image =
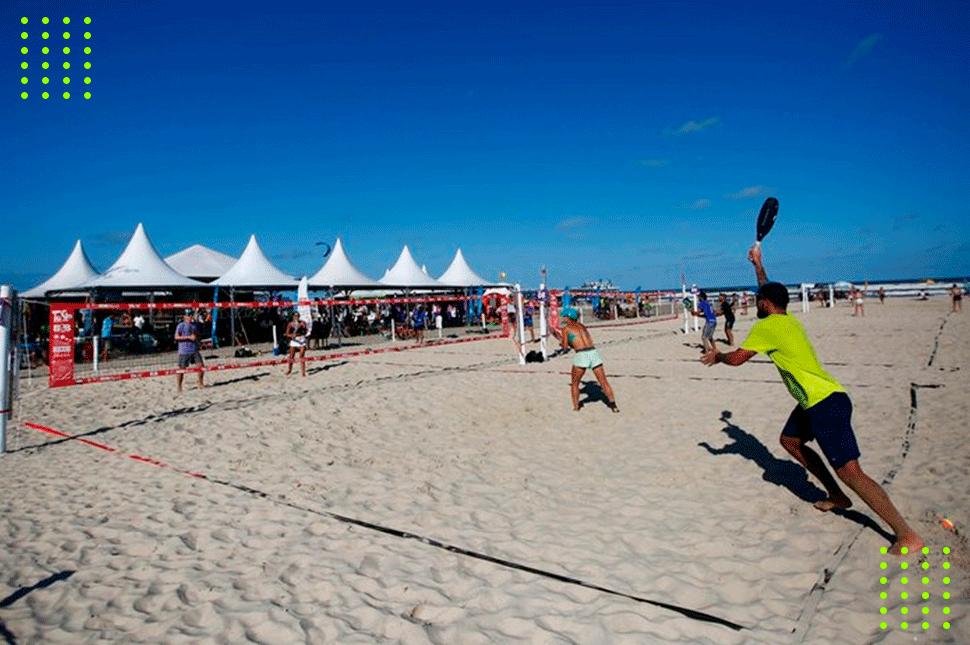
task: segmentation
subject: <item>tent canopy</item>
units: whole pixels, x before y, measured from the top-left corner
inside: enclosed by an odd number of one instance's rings
[[[427,274],[418,266],[406,245],[405,245],[395,265],[388,270],[379,282],[386,286],[405,288],[447,288],[451,285],[446,285],[436,280]]]
[[[84,250],[81,241],[77,240],[73,250],[60,269],[51,277],[43,283],[21,293],[21,297],[45,297],[48,291],[57,291],[72,290],[97,277],[99,273],[95,270]]]
[[[486,280],[473,271],[464,258],[461,249],[457,249],[455,256],[448,268],[438,279],[439,282],[448,285],[462,287],[466,287],[490,285],[495,283]]]
[[[255,235],[251,235],[250,241],[240,257],[230,269],[210,284],[214,286],[240,288],[278,290],[296,290],[298,286],[298,279],[282,272],[271,263],[257,242]]]
[[[141,223],[139,223],[129,243],[116,262],[100,276],[95,277],[81,285],[84,289],[105,288],[118,289],[122,288],[135,289],[165,289],[181,287],[202,287],[206,284],[192,279],[180,274],[163,260],[149,239]]]
[[[383,284],[366,276],[351,263],[343,247],[341,240],[338,238],[324,266],[315,274],[308,278],[309,288],[316,289],[379,288],[384,288]]]
[[[166,263],[183,275],[195,279],[207,281],[215,279],[226,273],[235,263],[237,259],[199,244],[195,244],[187,248],[164,258]]]

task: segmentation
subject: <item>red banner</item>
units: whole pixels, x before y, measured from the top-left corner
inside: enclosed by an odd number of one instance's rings
[[[49,387],[56,387],[74,384],[74,369],[75,329],[73,312],[75,308],[68,304],[52,303],[50,315],[49,352]]]

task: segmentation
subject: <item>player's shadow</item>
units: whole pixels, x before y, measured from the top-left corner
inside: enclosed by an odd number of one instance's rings
[[[808,472],[799,464],[790,460],[777,458],[757,438],[730,422],[731,412],[725,409],[719,419],[726,425],[722,430],[735,442],[719,448],[713,448],[706,441],[698,444],[713,455],[736,454],[752,461],[763,469],[763,480],[788,489],[792,494],[809,503],[813,503],[827,498],[826,492],[809,480]],[[863,526],[870,528],[891,542],[894,538],[868,516],[855,510],[835,509],[829,512],[842,516]]]
[[[588,403],[599,401],[606,405],[609,400],[598,383],[594,381],[586,381],[581,384],[580,389],[580,405],[584,406]]]

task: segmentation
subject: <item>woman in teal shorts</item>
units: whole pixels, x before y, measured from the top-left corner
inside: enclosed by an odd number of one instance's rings
[[[563,349],[573,349],[575,353],[571,375],[571,392],[574,411],[580,410],[582,405],[579,401],[579,388],[582,377],[587,369],[592,369],[603,392],[607,398],[607,406],[614,412],[619,412],[615,402],[615,397],[602,365],[602,358],[594,346],[590,335],[586,327],[578,321],[578,313],[573,307],[566,307],[562,314],[564,322],[562,330],[553,329],[554,334],[561,340]]]

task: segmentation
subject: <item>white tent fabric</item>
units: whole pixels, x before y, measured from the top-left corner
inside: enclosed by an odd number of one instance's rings
[[[164,258],[166,263],[183,275],[191,278],[209,280],[217,278],[226,273],[235,263],[237,259],[199,244],[195,244],[187,248]]]
[[[308,280],[307,276],[303,276],[298,283],[297,294],[298,301],[305,302],[310,300],[308,290]],[[310,325],[313,319],[312,312],[313,310],[309,304],[299,304],[297,310],[299,313],[302,321],[309,325]]]
[[[464,259],[461,249],[458,249],[454,258],[448,268],[437,280],[442,283],[453,286],[466,287],[487,285],[495,283],[486,280],[473,271]]]
[[[180,274],[162,259],[144,231],[143,225],[139,223],[128,245],[113,265],[101,275],[94,278],[81,285],[84,289],[93,288],[160,288],[183,287],[203,287],[205,283],[193,280]]]
[[[73,250],[60,269],[49,279],[38,285],[21,293],[20,296],[29,298],[44,297],[48,291],[73,289],[91,280],[99,275],[92,265],[83,248],[82,243],[78,239]]]
[[[383,287],[383,284],[366,276],[351,263],[343,247],[341,240],[338,238],[330,255],[323,267],[315,274],[308,279],[309,287],[313,289]]]
[[[444,288],[450,285],[445,285],[423,272],[414,259],[406,245],[405,245],[396,263],[380,280],[384,285],[405,288]]]
[[[250,241],[240,257],[230,269],[210,284],[213,286],[243,288],[281,290],[296,290],[298,286],[298,281],[295,277],[285,274],[274,266],[265,255],[258,243],[255,235],[251,235]]]

